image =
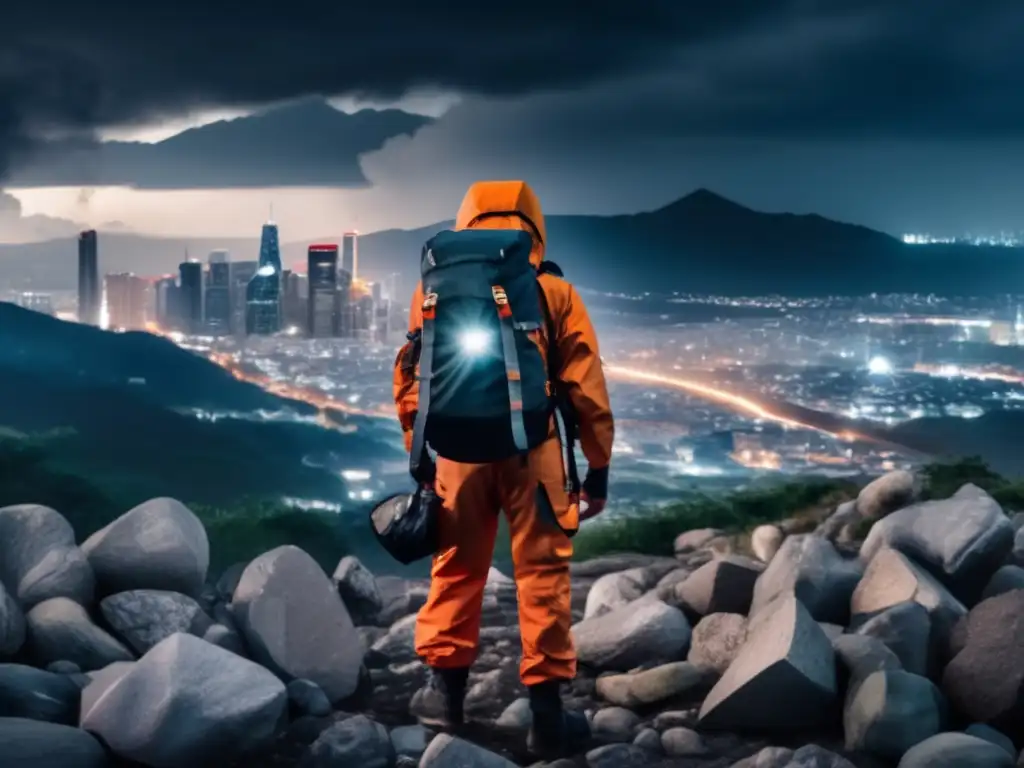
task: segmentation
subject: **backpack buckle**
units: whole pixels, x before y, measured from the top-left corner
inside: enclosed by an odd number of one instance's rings
[[[499,306],[504,306],[508,304],[507,294],[501,286],[492,286],[492,295],[495,302]]]
[[[422,307],[422,313],[425,319],[433,319],[435,309],[437,302],[437,294],[432,292],[425,296]]]

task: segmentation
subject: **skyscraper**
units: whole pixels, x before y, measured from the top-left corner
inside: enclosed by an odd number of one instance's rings
[[[227,251],[220,250],[209,253],[209,269],[206,282],[204,305],[206,329],[212,336],[230,334],[232,326],[231,279],[231,267]]]
[[[98,249],[97,234],[95,230],[90,230],[80,233],[78,243],[78,317],[80,322],[92,325],[99,325],[101,308],[101,293],[98,268]]]
[[[176,283],[176,278],[172,275],[167,275],[157,280],[154,285],[155,321],[162,330],[180,330],[179,288]]]
[[[105,288],[107,311],[107,325],[109,329],[140,330],[145,329],[146,319],[147,290],[148,285],[146,280],[131,273],[120,273],[105,275]]]
[[[232,333],[238,334],[246,332],[246,300],[248,284],[255,274],[258,268],[258,263],[255,259],[246,261],[230,262],[229,270],[231,286],[231,325]]]
[[[250,334],[267,335],[279,332],[281,328],[281,278],[282,268],[279,245],[278,230],[277,225],[269,221],[262,229],[258,266],[256,273],[249,282],[246,293],[246,332]]]
[[[203,276],[202,264],[197,260],[191,259],[179,265],[180,283],[180,303],[183,332],[190,334],[202,334],[204,325]]]
[[[352,274],[346,270],[340,268],[337,274],[337,287],[339,324],[338,335],[349,339],[355,335],[355,325],[354,304],[352,300]]]
[[[310,245],[306,262],[309,285],[307,333],[311,338],[339,336],[341,328],[341,320],[340,316],[341,300],[338,285],[338,256],[339,250],[336,244]]]
[[[350,273],[352,281],[359,280],[358,265],[358,232],[354,231],[350,231],[343,234],[340,269],[346,270]]]

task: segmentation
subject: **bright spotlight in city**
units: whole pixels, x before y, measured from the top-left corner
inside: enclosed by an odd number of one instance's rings
[[[890,361],[883,357],[878,356],[871,358],[868,364],[868,372],[872,375],[891,375],[894,369]]]
[[[459,344],[463,352],[471,356],[478,356],[487,350],[490,342],[490,333],[484,329],[473,328],[465,330],[460,333],[458,338]]]

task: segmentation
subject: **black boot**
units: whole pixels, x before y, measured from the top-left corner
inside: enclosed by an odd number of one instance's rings
[[[529,698],[533,718],[527,741],[528,750],[540,760],[548,761],[571,756],[585,749],[590,739],[590,727],[583,712],[567,712],[563,710],[561,695],[561,681],[554,680],[529,687]]]
[[[426,686],[415,693],[410,704],[410,712],[424,726],[450,732],[458,731],[464,724],[464,700],[466,692],[469,668],[441,669],[433,668]]]

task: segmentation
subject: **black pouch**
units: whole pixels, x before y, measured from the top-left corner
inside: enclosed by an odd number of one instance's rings
[[[406,565],[434,555],[439,547],[437,518],[441,500],[431,488],[421,488],[413,493],[394,494],[379,503],[370,511],[370,522],[377,539],[388,553],[401,564]]]

